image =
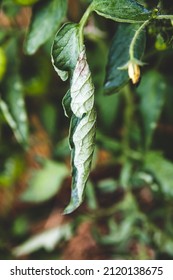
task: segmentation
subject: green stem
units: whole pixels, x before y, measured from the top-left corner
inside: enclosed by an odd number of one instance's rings
[[[134,54],[134,50],[136,42],[137,41],[140,34],[143,29],[147,26],[150,21],[151,20],[148,20],[144,22],[136,32],[134,36],[130,45],[129,51],[130,59],[131,60],[135,59]]]
[[[79,34],[80,50],[82,50],[83,49],[84,41],[83,31],[84,27],[87,22],[90,15],[93,9],[92,7],[92,3],[87,9],[83,15],[79,23]]]
[[[173,15],[159,15],[155,18],[159,20],[165,19],[169,20],[173,20]]]
[[[123,137],[123,143],[122,141],[123,146],[123,150],[125,151],[129,151],[130,149],[130,134],[132,122],[134,111],[135,110],[134,107],[133,95],[131,91],[129,86],[127,85],[124,89],[125,106],[124,119],[124,127],[123,132],[124,130]],[[124,153],[124,154],[126,158],[126,153]]]

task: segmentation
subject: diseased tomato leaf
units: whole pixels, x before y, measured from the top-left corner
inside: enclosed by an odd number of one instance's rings
[[[52,62],[55,69],[55,70],[61,78],[62,80],[66,80],[68,77],[68,72],[72,73],[76,65],[79,52],[79,37],[78,32],[79,34],[79,28],[78,24],[72,23],[67,23],[62,26],[62,27],[57,33],[54,40],[52,48]]]

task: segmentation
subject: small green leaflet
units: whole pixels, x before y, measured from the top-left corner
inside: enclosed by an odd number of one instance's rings
[[[12,154],[14,155],[12,155],[4,160],[3,159],[3,164],[1,164],[0,179],[0,184],[1,188],[3,187],[7,188],[15,185],[16,184],[16,180],[18,180],[21,175],[22,177],[22,175],[24,171],[24,160],[21,156]],[[1,146],[2,147],[1,150],[4,148]],[[2,156],[2,153],[1,154]]]
[[[74,71],[71,83],[71,104],[70,104],[73,115],[71,120],[70,135],[70,145],[72,152],[72,191],[70,204],[67,207],[64,212],[67,214],[75,210],[82,203],[83,199],[83,194],[90,171],[93,153],[94,151],[95,136],[96,126],[96,113],[94,107],[94,87],[91,79],[91,75],[86,59],[85,49],[80,53],[79,58]]]
[[[161,190],[165,197],[168,199],[172,200],[173,196],[173,163],[165,158],[164,157],[160,152],[156,151],[149,151],[151,152],[147,152],[144,159],[144,164],[145,170],[147,170],[153,174],[157,180],[160,185]]]
[[[45,43],[48,39],[54,35],[57,29],[60,25],[66,14],[67,6],[67,1],[65,0],[45,0],[47,1],[42,1],[33,6],[33,13],[31,18],[31,22],[26,38],[25,42],[24,47],[25,52],[30,55],[34,54],[41,45]]]
[[[68,72],[72,73],[76,65],[79,53],[79,37],[78,32],[79,34],[79,28],[78,24],[70,23],[65,23],[61,28],[56,34],[52,48],[52,62],[55,69],[55,70],[64,82],[68,77]]]
[[[133,23],[138,22],[142,22],[148,20],[151,15],[151,12],[146,9],[141,5],[134,0],[93,0],[92,5],[92,9],[96,11],[95,12],[104,17],[109,18],[116,21],[123,22]]]
[[[129,76],[128,75],[127,70],[119,69],[119,67],[121,67],[127,63],[129,61],[130,57],[129,50],[130,50],[130,46],[135,35],[141,25],[137,23],[138,24],[134,24],[120,23],[112,41],[112,44],[110,48],[107,67],[105,83],[104,87],[107,94],[115,93],[121,89],[129,80]],[[145,30],[142,30],[142,31],[138,37],[134,46],[134,52],[135,58],[140,60],[145,50],[146,36]]]

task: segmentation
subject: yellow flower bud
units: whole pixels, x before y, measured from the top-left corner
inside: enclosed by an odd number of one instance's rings
[[[135,84],[139,82],[140,76],[140,68],[138,64],[133,61],[130,61],[128,65],[128,73],[129,77],[132,81],[133,84]]]

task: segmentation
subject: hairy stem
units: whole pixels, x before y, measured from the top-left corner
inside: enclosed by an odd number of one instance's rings
[[[83,35],[83,31],[84,27],[87,22],[90,15],[92,11],[92,5],[90,5],[85,12],[82,17],[79,23],[79,25],[80,29],[79,34],[80,50],[82,51],[84,43],[83,41],[84,41]]]
[[[139,36],[140,36],[141,31],[149,24],[150,20],[148,20],[144,22],[136,32],[130,45],[129,52],[130,58],[131,60],[135,59],[134,54],[134,50],[136,42],[137,41]]]

